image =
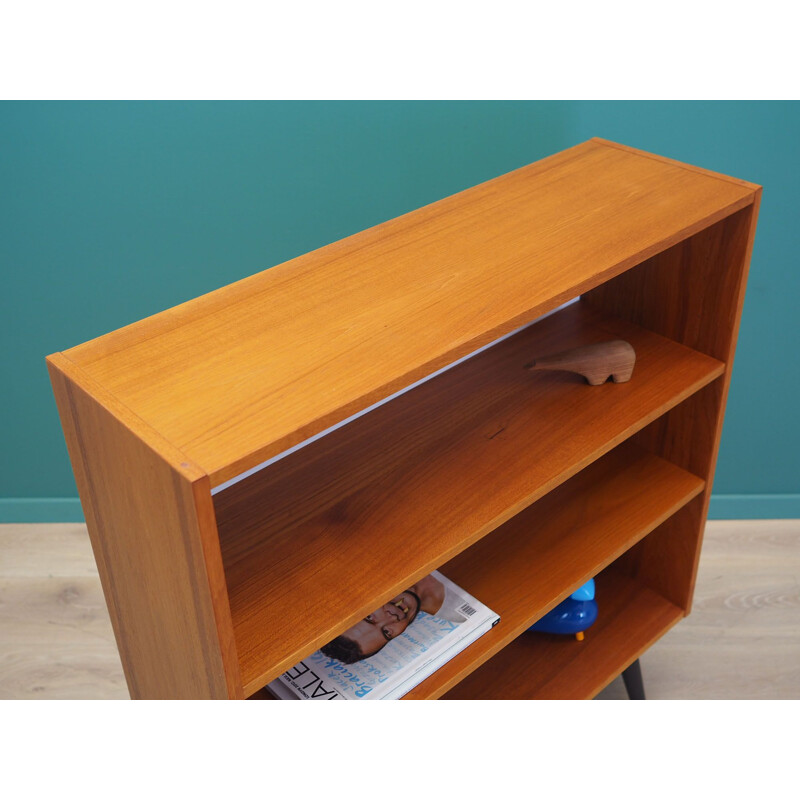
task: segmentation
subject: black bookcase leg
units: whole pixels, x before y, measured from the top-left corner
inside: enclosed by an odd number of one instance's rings
[[[624,684],[630,700],[646,700],[645,695],[640,662],[637,658],[622,674]]]

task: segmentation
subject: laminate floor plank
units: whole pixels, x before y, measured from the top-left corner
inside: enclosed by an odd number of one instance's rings
[[[800,699],[800,520],[769,520],[765,521],[711,521],[707,526],[692,614],[659,640],[641,659],[647,699]],[[128,693],[85,527],[79,524],[0,524],[0,699],[127,699]],[[601,692],[598,699],[622,699],[627,695],[619,677]]]
[[[0,699],[127,699],[129,695],[101,587],[86,527],[82,524],[0,524]]]

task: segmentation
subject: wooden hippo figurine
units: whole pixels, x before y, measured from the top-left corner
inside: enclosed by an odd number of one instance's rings
[[[610,376],[615,383],[630,381],[635,362],[635,350],[630,344],[622,339],[578,347],[536,359],[524,367],[531,370],[562,370],[574,372],[584,376],[590,385],[599,385],[605,383]]]

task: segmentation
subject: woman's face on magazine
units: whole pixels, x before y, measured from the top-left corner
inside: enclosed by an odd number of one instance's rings
[[[353,640],[359,644],[362,653],[367,657],[376,653],[386,645],[388,641],[402,633],[414,619],[419,610],[417,597],[407,592],[403,592],[346,631],[344,636]]]

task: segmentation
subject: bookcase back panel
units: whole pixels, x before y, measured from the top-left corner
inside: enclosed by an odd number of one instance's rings
[[[472,543],[722,373],[723,364],[652,333],[601,315],[578,302],[214,496],[217,519],[245,688],[264,676],[265,665],[285,663],[287,668],[414,581]],[[533,373],[523,367],[534,355],[621,337],[632,342],[638,357],[633,379],[629,383],[589,386],[582,377],[566,372]],[[298,614],[298,602],[314,614]]]

